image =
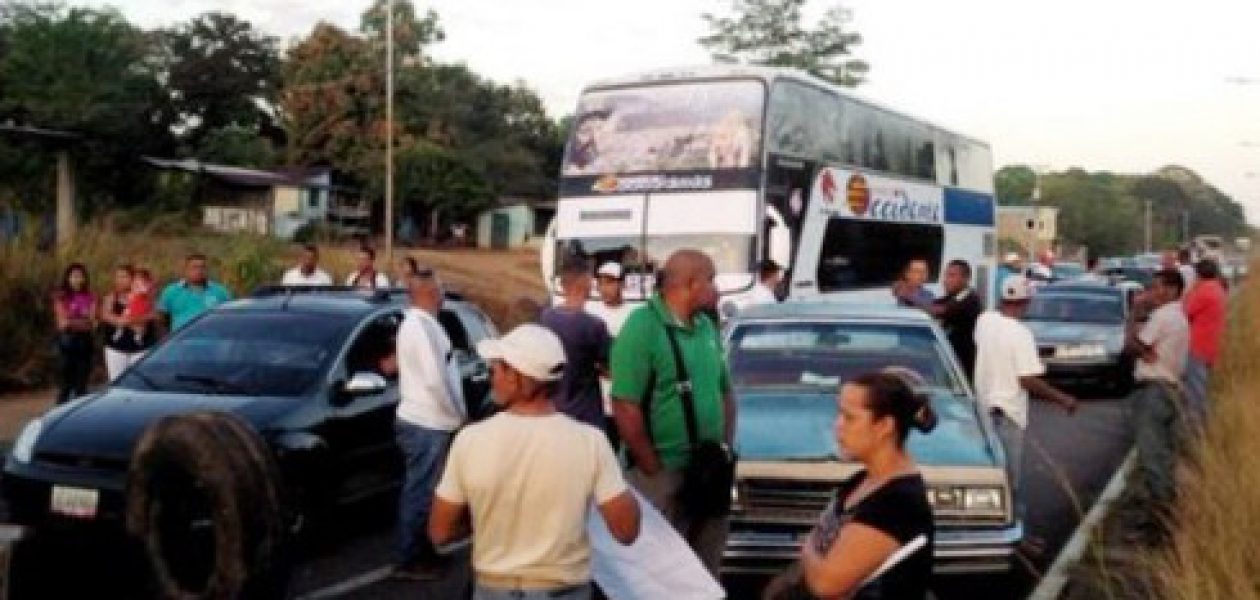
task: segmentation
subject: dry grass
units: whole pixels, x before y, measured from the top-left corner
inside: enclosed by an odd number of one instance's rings
[[[1158,596],[1172,600],[1215,600],[1260,598],[1260,278],[1252,277],[1233,304],[1226,332],[1224,354],[1212,382],[1213,411],[1207,435],[1196,443],[1190,451],[1181,480],[1173,543],[1166,549],[1146,557]]]

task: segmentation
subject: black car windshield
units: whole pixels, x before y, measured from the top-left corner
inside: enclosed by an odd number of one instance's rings
[[[908,325],[830,322],[752,322],[739,325],[731,332],[729,360],[734,384],[741,388],[808,388],[834,391],[843,383],[865,373],[892,367],[906,368],[921,376],[927,387],[947,390],[953,394],[964,394],[964,389],[941,344],[931,328],[921,325]]]
[[[212,394],[234,394],[260,396],[296,396],[306,391],[341,346],[341,342],[352,323],[349,319],[333,318],[323,314],[302,314],[287,312],[265,312],[220,311],[205,316],[177,333],[119,381],[117,386],[138,390],[154,390]]]
[[[1033,297],[1025,316],[1026,320],[1082,323],[1113,324],[1123,323],[1124,315],[1122,298],[1119,294],[1079,293],[1057,293],[1047,290],[1042,290]]]

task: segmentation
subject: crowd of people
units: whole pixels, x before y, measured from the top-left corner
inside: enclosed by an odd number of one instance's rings
[[[469,414],[451,341],[438,319],[445,295],[437,273],[405,258],[394,279],[410,300],[394,343],[400,393],[394,432],[406,466],[398,513],[397,578],[435,580],[449,568],[450,544],[471,537],[476,598],[592,598],[588,508],[592,506],[617,542],[633,544],[647,506],[660,513],[716,579],[728,533],[737,405],[715,315],[719,298],[713,261],[699,250],[679,250],[664,263],[654,295],[635,307],[625,302],[623,265],[572,260],[558,273],[563,299],[505,336],[478,344],[477,353],[489,362],[495,412],[487,418]],[[904,444],[910,430],[931,431],[936,420],[914,374],[894,368],[857,377],[837,390],[836,443],[864,468],[843,483],[802,548],[797,566],[772,584],[772,594],[843,597],[873,586],[892,598],[924,598],[931,572],[934,531],[924,481]],[[1128,327],[1127,348],[1137,357],[1132,409],[1143,489],[1152,505],[1139,531],[1153,539],[1160,537],[1174,493],[1173,464],[1180,441],[1202,427],[1209,410],[1205,383],[1218,354],[1227,296],[1214,262],[1199,261],[1190,287],[1181,268],[1160,269]],[[999,274],[996,305],[987,309],[972,283],[972,265],[959,259],[946,263],[939,298],[926,286],[932,275],[928,260],[913,260],[891,289],[897,304],[924,311],[939,321],[1003,448],[1014,498],[1021,498],[1025,438],[1033,398],[1053,402],[1071,414],[1079,400],[1048,384],[1035,340],[1021,319],[1037,289],[1033,279],[1017,272]],[[175,330],[232,295],[209,276],[204,255],[187,256],[183,276],[154,295],[154,278],[144,269],[120,265],[108,295],[93,296],[86,267],[71,264],[54,296],[58,341],[63,357],[61,402],[85,392],[95,335],[101,335],[112,378],[154,346],[163,329]],[[282,284],[329,286],[334,279],[318,265],[318,249],[307,245]],[[391,286],[366,247],[344,285],[369,289]],[[778,302],[783,267],[767,260],[748,304]],[[900,562],[870,579],[895,554]]]

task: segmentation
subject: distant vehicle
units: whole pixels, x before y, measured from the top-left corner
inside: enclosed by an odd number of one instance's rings
[[[1079,262],[1065,261],[1056,261],[1052,269],[1053,277],[1054,281],[1069,281],[1078,279],[1087,272],[1086,268]]]
[[[1157,270],[1161,267],[1162,261],[1162,255],[1158,253],[1146,253],[1137,255],[1133,259],[1136,267],[1152,271]]]
[[[1062,383],[1091,386],[1118,395],[1127,393],[1132,384],[1133,361],[1124,351],[1125,326],[1134,290],[1118,285],[1079,283],[1060,283],[1039,288],[1023,318],[1033,333],[1049,379]]]
[[[215,308],[172,335],[106,390],[55,408],[30,422],[17,438],[0,480],[12,520],[40,531],[117,536],[125,531],[138,539],[154,569],[159,597],[282,597],[284,572],[266,573],[271,579],[240,581],[242,565],[284,565],[278,554],[290,535],[331,516],[333,509],[396,490],[402,479],[402,461],[394,440],[395,409],[400,399],[397,378],[388,366],[404,307],[402,291],[358,292],[328,289],[275,288]],[[456,296],[450,296],[440,318],[459,356],[470,411],[481,412],[489,399],[487,364],[474,354],[475,343],[498,333],[478,307]]]
[[[1149,287],[1153,281],[1154,268],[1150,269],[1137,266],[1125,266],[1104,269],[1104,273],[1112,283],[1131,282],[1138,284],[1143,288]]]
[[[973,286],[988,296],[994,271],[995,223],[992,157],[987,143],[856,97],[849,91],[797,71],[741,66],[716,66],[646,73],[592,84],[581,94],[561,171],[557,212],[541,251],[542,276],[548,288],[558,296],[558,266],[574,257],[621,263],[626,269],[626,299],[638,302],[652,294],[656,272],[672,252],[683,247],[703,250],[715,261],[722,307],[735,305],[755,285],[757,264],[770,258],[785,268],[784,294],[791,298],[826,296],[892,304],[889,287],[911,259],[927,260],[935,289],[948,259],[966,259],[974,268]]]
[[[1007,572],[1023,534],[1022,522],[1014,515],[1001,445],[977,402],[943,333],[923,311],[909,309],[812,301],[753,307],[740,314],[728,327],[726,348],[739,407],[736,443],[740,456],[729,539],[722,568],[729,573],[774,573],[796,559],[800,545],[831,498],[837,482],[851,475],[859,467],[841,457],[833,436],[838,386],[860,374],[895,366],[911,369],[925,379],[940,424],[930,435],[912,432],[906,444],[924,474],[936,520],[935,574]]]

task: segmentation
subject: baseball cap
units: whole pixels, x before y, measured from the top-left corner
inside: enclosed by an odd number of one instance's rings
[[[1027,278],[1021,275],[1010,275],[1003,280],[1001,287],[1001,300],[1011,302],[1024,301],[1030,299],[1031,293],[1029,282]]]
[[[614,262],[607,262],[602,264],[597,271],[597,276],[604,276],[619,280],[623,278],[623,270],[621,264]]]
[[[484,340],[477,344],[477,351],[485,360],[502,360],[518,372],[538,381],[555,381],[561,378],[567,360],[562,343],[556,335],[545,327],[529,323],[518,326],[502,338]]]
[[[1017,253],[1012,252],[1006,254],[1003,261],[1005,263],[1011,263],[1020,262],[1022,257]]]

